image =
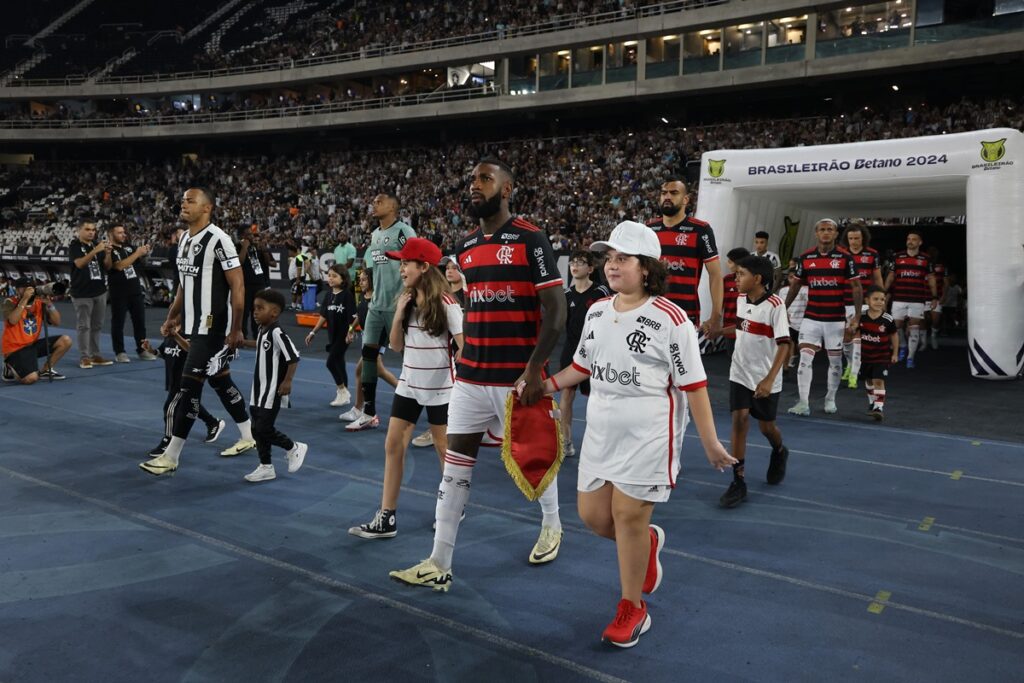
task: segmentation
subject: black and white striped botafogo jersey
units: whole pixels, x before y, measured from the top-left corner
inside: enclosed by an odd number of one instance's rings
[[[183,335],[228,335],[232,320],[229,289],[224,272],[240,267],[240,261],[235,248],[229,236],[212,222],[195,235],[182,234],[178,247],[176,262],[183,301]]]
[[[250,405],[273,410],[279,386],[286,376],[288,365],[299,362],[299,352],[279,324],[275,322],[270,325],[261,328],[257,338],[256,352],[257,356],[250,396]]]

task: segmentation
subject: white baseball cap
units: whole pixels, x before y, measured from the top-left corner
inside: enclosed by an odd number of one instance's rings
[[[623,221],[615,227],[607,240],[594,242],[589,248],[593,251],[605,251],[611,248],[623,254],[661,258],[661,246],[657,235],[650,227],[634,221]]]

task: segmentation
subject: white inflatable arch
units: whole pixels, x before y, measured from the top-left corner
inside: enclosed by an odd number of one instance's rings
[[[721,253],[735,246],[751,246],[754,232],[761,227],[772,234],[770,247],[784,259],[816,244],[812,227],[821,217],[966,216],[969,362],[973,376],[989,379],[1010,379],[1019,376],[1024,366],[1024,134],[1014,129],[991,129],[958,134],[883,141],[777,149],[711,151],[703,154],[697,217],[712,224]],[[701,286],[702,310],[711,310],[706,280]]]

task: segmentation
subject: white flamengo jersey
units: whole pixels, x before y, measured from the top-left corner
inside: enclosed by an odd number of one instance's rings
[[[232,316],[229,287],[224,273],[240,267],[240,261],[233,243],[229,236],[217,226],[211,223],[194,235],[184,232],[179,241],[176,262],[183,304],[183,335],[227,335],[230,331]]]
[[[591,389],[587,410],[587,424],[581,451],[579,470],[587,475],[616,483],[655,486],[674,486],[680,467],[682,439],[688,420],[687,403],[684,392],[707,386],[695,328],[682,309],[664,297],[651,297],[637,309],[619,313],[613,308],[617,296],[596,301],[588,311],[580,343],[573,360],[573,367],[590,375]]]
[[[463,316],[461,307],[453,297],[444,293],[444,306],[447,317],[447,333],[442,337],[432,336],[422,327],[418,311],[414,309],[404,338],[403,367],[395,394],[413,399],[422,406],[447,405],[454,380],[455,373],[449,337],[463,333]]]
[[[730,368],[730,381],[740,384],[752,391],[769,373],[779,345],[790,343],[788,316],[782,299],[776,295],[767,295],[757,302],[752,302],[741,293],[737,300],[736,340]],[[780,371],[774,379],[770,394],[781,392],[783,380]]]

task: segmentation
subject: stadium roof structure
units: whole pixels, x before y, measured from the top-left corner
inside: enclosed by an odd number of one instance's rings
[[[720,244],[749,244],[756,230],[767,229],[776,239],[774,245],[783,261],[816,243],[812,228],[823,217],[854,216],[872,217],[957,215],[967,217],[967,288],[972,294],[968,301],[968,356],[973,376],[989,379],[1012,379],[1024,372],[1024,133],[1013,129],[988,129],[959,134],[844,144],[775,149],[709,151],[702,156],[700,198],[696,216],[711,223]],[[701,285],[702,300],[710,298],[705,282]]]

